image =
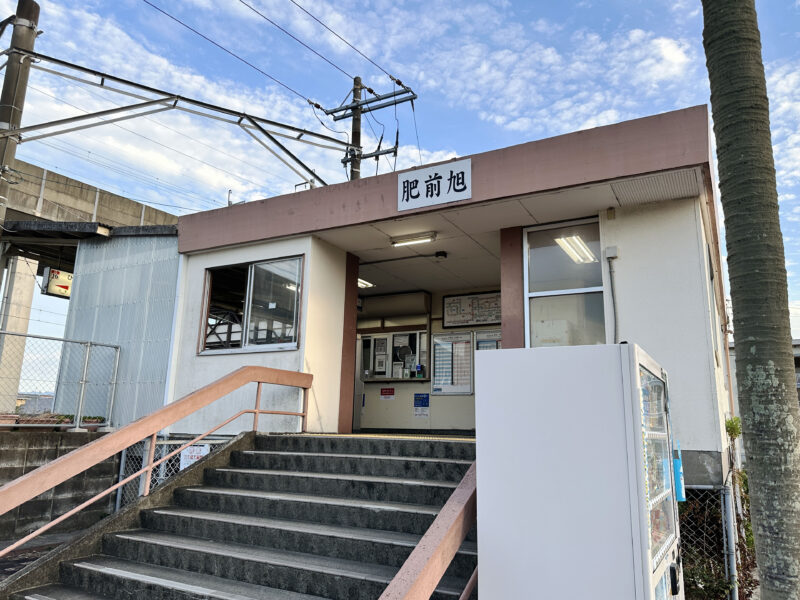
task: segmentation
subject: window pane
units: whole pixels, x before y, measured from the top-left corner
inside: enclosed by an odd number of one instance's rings
[[[530,337],[532,347],[601,344],[605,343],[605,334],[603,312],[603,293],[593,293],[538,297],[529,299]]]
[[[602,285],[599,225],[595,223],[556,229],[533,231],[528,233],[529,254],[529,292],[575,289]]]
[[[248,265],[236,265],[223,267],[208,269],[209,283],[208,311],[206,324],[204,349],[216,349],[239,348],[242,344],[242,324],[248,273]]]
[[[297,258],[255,264],[252,268],[252,290],[248,331],[248,345],[297,343],[297,329],[298,311],[300,292],[300,277],[301,259]]]

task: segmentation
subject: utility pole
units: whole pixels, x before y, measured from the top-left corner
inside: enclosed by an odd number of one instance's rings
[[[361,154],[360,150],[361,142],[361,115],[362,113],[360,103],[361,99],[362,85],[361,77],[354,77],[353,96],[353,101],[351,131],[351,145],[355,148],[351,163],[350,178],[352,180],[360,179],[361,169]]]
[[[11,130],[19,128],[27,87],[30,70],[30,61],[27,57],[13,52],[9,54],[0,100],[0,130]],[[10,47],[29,51],[33,51],[40,11],[39,5],[33,0],[18,0]],[[7,178],[8,168],[12,167],[16,155],[17,140],[12,136],[0,138],[0,226],[5,223],[9,189]],[[5,249],[2,242],[3,230],[0,228],[0,276],[5,269],[6,264]]]
[[[360,179],[361,163],[363,159],[373,158],[377,161],[379,156],[393,154],[396,158],[399,142],[399,131],[397,132],[394,147],[381,150],[382,136],[376,151],[368,153],[364,153],[361,147],[361,114],[415,100],[417,96],[413,91],[399,80],[392,77],[393,82],[401,89],[385,94],[376,94],[371,88],[363,86],[361,77],[354,77],[354,84],[352,92],[353,98],[352,102],[332,109],[323,109],[326,115],[332,116],[334,121],[351,118],[351,137],[350,146],[342,162],[345,166],[350,163],[350,180]],[[373,95],[366,99],[362,99],[362,89]]]

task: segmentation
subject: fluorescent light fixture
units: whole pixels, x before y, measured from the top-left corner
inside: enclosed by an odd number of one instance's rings
[[[558,238],[554,240],[569,257],[574,262],[578,264],[584,264],[598,262],[597,258],[580,236],[575,235]]]
[[[297,291],[297,285],[292,283],[287,283],[289,284],[285,284],[285,288],[291,291]]]
[[[433,242],[436,238],[436,232],[431,231],[412,235],[395,238],[391,238],[391,242],[392,246],[397,247],[416,244]]]
[[[375,287],[375,284],[369,282],[363,279],[359,278],[358,281],[358,287],[364,289],[364,288],[368,288]]]

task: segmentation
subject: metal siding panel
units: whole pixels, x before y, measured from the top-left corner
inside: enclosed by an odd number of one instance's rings
[[[116,426],[123,425],[162,407],[165,389],[179,259],[176,236],[158,236],[154,237],[122,237],[105,240],[81,242],[76,259],[74,288],[68,313],[65,332],[68,338],[120,345],[121,351],[113,419]],[[97,391],[91,401],[94,408],[100,401]]]

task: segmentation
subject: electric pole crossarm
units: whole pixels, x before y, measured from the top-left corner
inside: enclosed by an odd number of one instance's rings
[[[27,56],[35,60],[46,62],[83,73],[98,78],[102,82],[97,86],[106,89],[114,89],[105,85],[106,80],[167,98],[178,97],[180,104],[187,104],[213,112],[236,118],[246,118],[262,125],[279,128],[309,137],[323,140],[336,145],[338,149],[351,147],[349,143],[330,136],[261,117],[248,115],[240,111],[229,109],[199,100],[178,95],[112,75],[98,71],[42,54],[13,47],[8,53]],[[56,71],[55,74],[64,75]]]
[[[361,114],[402,103],[408,101],[412,101],[418,98],[416,94],[412,92],[411,95],[398,99],[389,101],[375,105],[368,105],[360,108]],[[354,109],[342,114],[337,115],[333,117],[334,121],[337,121],[348,118],[352,118],[354,114],[352,110],[360,110],[356,106]]]
[[[156,105],[162,105],[157,111],[173,109],[178,97],[169,98],[153,100],[132,105],[99,111],[77,116],[24,127],[17,129],[13,129],[0,131],[0,139],[12,136],[18,136],[24,133],[49,128],[112,115],[124,112],[136,110]],[[73,131],[94,126],[110,123],[112,121],[101,121],[101,122],[70,129]],[[144,113],[139,113],[126,116],[125,119],[141,116]],[[174,103],[168,107],[164,105],[168,102]],[[147,114],[154,112],[150,110]],[[124,120],[122,118],[115,120]]]
[[[362,160],[372,158],[376,158],[383,155],[392,154],[396,154],[399,147],[395,146],[394,147],[381,150],[370,153],[360,155],[359,158]],[[345,165],[355,159],[351,156],[347,156],[340,161]]]
[[[323,186],[328,184],[322,179],[318,175],[267,131],[253,118],[247,115],[245,116],[255,128],[275,145],[313,178],[320,182]]]
[[[406,93],[413,93],[410,89],[406,88],[388,93],[374,96],[368,99],[358,102],[354,101],[349,104],[340,106],[333,109],[323,109],[326,115],[331,115],[340,112],[352,109],[358,106],[365,106],[374,102],[390,98],[393,98]]]

